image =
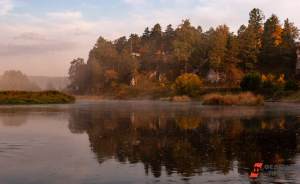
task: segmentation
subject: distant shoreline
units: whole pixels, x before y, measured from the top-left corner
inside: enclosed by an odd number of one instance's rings
[[[18,91],[1,91],[0,94],[0,105],[34,105],[55,104],[68,104],[73,103],[77,100],[76,99],[75,97],[58,91],[46,91],[38,92]]]

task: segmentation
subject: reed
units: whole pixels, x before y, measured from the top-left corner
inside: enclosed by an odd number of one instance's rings
[[[234,94],[223,94],[217,93],[209,94],[203,97],[203,105],[222,105],[226,106],[231,105],[250,106],[257,106],[264,105],[264,99],[262,96],[258,95],[254,95],[253,93],[247,92],[246,93]]]

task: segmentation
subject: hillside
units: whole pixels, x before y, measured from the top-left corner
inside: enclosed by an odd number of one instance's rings
[[[69,83],[69,81],[67,77],[59,77],[39,76],[28,76],[19,71],[10,70],[3,73],[3,75],[0,75],[0,90],[5,91],[5,90],[26,91],[32,91],[51,90],[62,90],[66,89]]]
[[[12,71],[7,71],[1,76],[0,77],[0,90],[3,91],[9,90],[10,91],[39,91],[41,90],[39,86],[30,80],[26,75],[19,71],[14,71],[10,70]]]

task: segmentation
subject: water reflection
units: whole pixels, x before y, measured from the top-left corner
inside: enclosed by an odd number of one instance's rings
[[[0,106],[0,123],[5,126],[10,127],[19,127],[27,123],[28,118],[30,118],[30,116],[37,115],[43,116],[48,115],[48,116],[55,113],[59,113],[62,115],[67,112],[69,112],[69,109],[65,106]]]
[[[22,125],[26,123],[28,115],[28,112],[19,110],[20,109],[15,109],[9,108],[11,109],[1,109],[0,114],[0,122],[5,126],[10,126],[17,127]]]
[[[287,111],[270,111],[265,108],[205,108],[194,105],[164,105],[155,103],[150,105],[131,103],[104,103],[100,105],[92,105],[70,109],[69,127],[72,133],[87,133],[90,141],[92,151],[96,154],[98,162],[101,164],[109,159],[114,159],[121,163],[128,163],[132,164],[143,163],[146,175],[151,174],[156,177],[160,177],[164,171],[169,176],[176,173],[184,177],[190,177],[210,172],[214,172],[225,175],[232,171],[237,163],[238,173],[246,176],[252,169],[253,163],[260,161],[269,164],[289,165],[294,164],[296,155],[299,151],[297,148],[299,136],[300,121],[296,115]]]

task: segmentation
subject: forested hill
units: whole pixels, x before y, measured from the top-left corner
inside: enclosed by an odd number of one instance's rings
[[[9,90],[16,91],[33,91],[54,90],[59,90],[61,91],[66,90],[68,85],[69,85],[69,81],[67,77],[57,77],[35,76],[28,76],[19,71],[9,70],[11,71],[5,71],[2,76],[1,74],[0,77],[0,90],[3,91]]]
[[[123,37],[113,41],[109,41],[100,37],[94,47],[89,54],[89,58],[86,62],[80,58],[73,60],[69,71],[71,82],[70,89],[77,93],[120,93],[129,88],[144,89],[148,91],[165,88],[170,88],[178,77],[186,73],[191,73],[196,75],[208,85],[219,86],[239,86],[239,83],[245,74],[256,71],[262,74],[276,77],[283,76],[288,80],[295,79],[295,66],[297,57],[296,52],[296,41],[299,35],[299,30],[288,18],[282,22],[274,13],[271,17],[266,18],[261,10],[257,9],[253,9],[250,13],[249,21],[240,26],[239,30],[235,33],[226,25],[221,25],[205,31],[199,26],[193,26],[189,20],[185,20],[176,28],[169,24],[164,31],[158,23],[152,28],[146,28],[143,35],[131,34],[129,38]]]

